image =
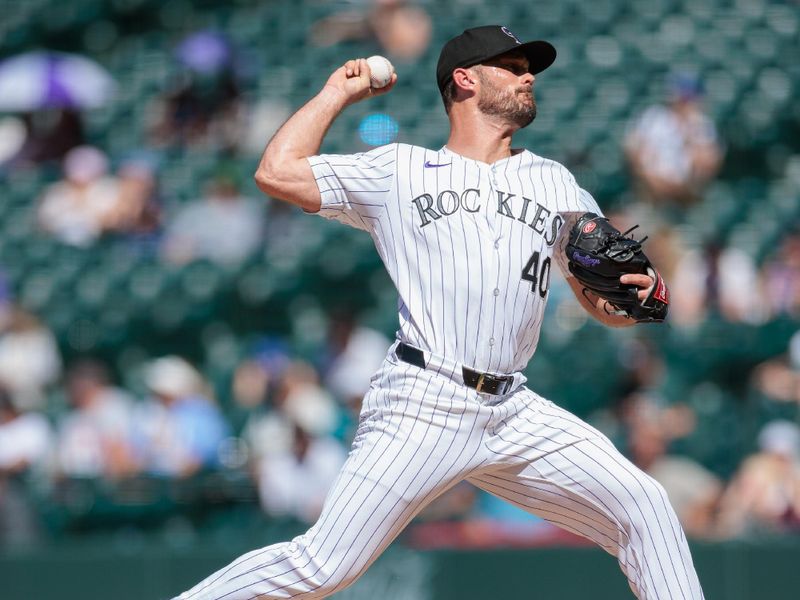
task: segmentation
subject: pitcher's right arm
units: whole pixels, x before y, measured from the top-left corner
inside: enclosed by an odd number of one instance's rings
[[[256,184],[265,194],[296,205],[308,212],[318,212],[320,208],[320,193],[307,158],[318,153],[325,135],[336,117],[348,106],[365,98],[386,93],[394,86],[397,76],[393,74],[391,84],[377,90],[370,87],[370,72],[365,58],[350,60],[332,74],[320,92],[289,118],[268,143],[255,174]]]

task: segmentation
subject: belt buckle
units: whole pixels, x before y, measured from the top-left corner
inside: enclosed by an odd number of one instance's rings
[[[481,373],[479,376],[478,381],[475,387],[476,391],[480,393],[482,392],[483,385],[485,380],[485,373]]]

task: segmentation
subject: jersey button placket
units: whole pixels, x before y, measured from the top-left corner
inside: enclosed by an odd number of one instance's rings
[[[500,251],[502,236],[498,230],[493,244],[495,261],[495,284],[491,292],[494,301],[493,310],[493,314],[496,316],[501,309],[498,306],[500,291],[500,281],[502,269],[502,255]],[[496,196],[498,187],[495,172],[495,166],[491,167],[489,176],[491,191],[492,202],[496,202]],[[488,345],[491,349],[495,344],[495,338],[493,335],[488,341]],[[496,325],[496,321],[492,325]],[[498,226],[501,224],[498,221]]]

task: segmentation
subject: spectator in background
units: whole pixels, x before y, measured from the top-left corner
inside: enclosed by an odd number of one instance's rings
[[[181,264],[197,259],[207,259],[220,264],[238,264],[258,249],[262,243],[265,219],[264,203],[241,195],[235,177],[221,172],[208,184],[206,196],[182,207],[167,225],[163,245],[164,256],[171,262]]]
[[[234,376],[234,395],[239,405],[249,407],[249,416],[241,434],[249,449],[251,471],[258,488],[263,510],[273,516],[289,516],[307,524],[316,520],[328,490],[346,458],[347,453],[343,445],[333,435],[340,420],[336,405],[331,396],[319,386],[319,377],[313,366],[301,361],[290,361],[285,343],[269,337],[259,344],[253,357],[242,364]]]
[[[800,331],[796,331],[791,337],[786,354],[766,361],[757,366],[753,372],[753,383],[757,390],[772,400],[779,402],[800,403]]]
[[[207,391],[207,387],[199,372],[185,360],[176,356],[165,356],[151,362],[145,369],[145,383],[153,396],[137,407],[135,419],[135,442],[137,459],[146,473],[170,477],[188,477],[204,469],[212,469],[219,466],[219,450],[222,443],[229,435],[228,424]]]
[[[9,157],[4,165],[10,168],[17,168],[36,165],[50,161],[60,161],[66,156],[68,152],[84,143],[85,139],[82,120],[80,113],[74,109],[67,108],[36,111],[23,114],[22,119],[24,130],[24,137],[21,145],[13,156]]]
[[[36,412],[21,412],[4,389],[0,388],[0,546],[17,547],[21,544],[33,541],[41,535],[41,526],[26,494],[24,478],[38,467],[44,466],[52,445],[52,431],[46,417]]]
[[[26,140],[26,128],[24,122],[21,118],[14,116],[8,115],[0,117],[0,174],[7,170],[15,168],[11,161],[16,158]]]
[[[275,454],[285,454],[292,448],[294,436],[293,430],[296,423],[305,421],[307,413],[312,413],[315,420],[315,434],[320,435],[331,435],[337,430],[341,417],[333,398],[319,386],[319,375],[311,365],[302,361],[296,360],[282,366],[274,385],[274,393],[270,394],[261,410],[252,413],[243,430],[242,435],[249,448],[256,474],[262,460],[266,457]]]
[[[306,524],[311,524],[319,517],[325,498],[347,457],[347,452],[342,443],[330,436],[329,426],[324,415],[312,409],[295,410],[290,414],[291,442],[289,446],[265,455],[258,463],[257,482],[261,504],[265,512],[271,516],[290,516]]]
[[[150,112],[154,121],[149,125],[151,142],[157,146],[200,146],[229,151],[237,149],[246,130],[245,115],[232,47],[227,39],[221,34],[212,30],[193,33],[181,42],[174,52],[182,70],[176,77],[172,78],[173,86],[164,92]]]
[[[41,228],[65,244],[77,246],[89,246],[114,224],[118,208],[119,190],[117,180],[109,175],[109,163],[107,157],[99,149],[89,146],[81,146],[70,150],[63,162],[64,179],[48,187],[41,200],[38,210],[38,218]]]
[[[714,123],[704,112],[701,103],[703,86],[695,76],[685,73],[670,74],[668,82],[669,96],[667,104],[651,106],[629,126],[624,144],[631,171],[640,188],[642,197],[657,206],[662,207],[673,203],[681,206],[694,202],[700,198],[706,186],[716,175],[721,163],[723,152]]]
[[[378,46],[375,51],[387,55],[391,60],[403,62],[413,62],[423,55],[429,46],[432,30],[432,20],[423,8],[408,0],[371,0],[369,7],[365,9],[342,12],[320,20],[311,27],[310,40],[316,45],[324,47],[351,40],[374,41]]]
[[[271,410],[273,398],[282,380],[283,375],[290,364],[288,345],[281,339],[273,336],[265,336],[256,342],[249,356],[239,363],[233,375],[232,392],[234,406],[231,412],[236,432],[241,432],[248,420],[262,416],[266,411]]]
[[[11,304],[0,325],[0,386],[4,387],[11,396],[16,406],[22,410],[44,409],[47,388],[57,380],[61,373],[61,358],[55,338],[50,330],[33,315],[22,309]]]
[[[726,537],[794,531],[800,531],[800,428],[790,421],[772,421],[763,427],[758,437],[759,450],[745,460],[727,489],[722,500],[720,518],[720,534]]]
[[[156,244],[161,224],[161,210],[155,168],[151,162],[145,159],[132,158],[123,162],[117,170],[118,196],[113,213],[109,216],[108,229],[134,245],[146,249]]]
[[[757,324],[763,322],[768,316],[758,272],[754,261],[747,253],[735,247],[722,245],[720,241],[712,240],[705,244],[701,250],[688,250],[678,261],[672,276],[672,295],[671,318],[674,323],[685,326],[692,326],[701,322],[709,312],[719,315],[729,322]]]
[[[362,399],[369,387],[371,378],[377,371],[385,357],[391,343],[389,339],[379,332],[359,324],[351,311],[339,311],[331,315],[325,356],[322,361],[325,387],[339,397],[356,416],[359,412]]]
[[[788,233],[782,241],[775,255],[769,257],[763,269],[765,293],[772,316],[783,316],[797,318],[800,314],[800,231],[795,230]]]
[[[238,148],[245,154],[257,154],[263,150],[265,139],[270,139],[291,115],[291,105],[286,98],[281,95],[280,91],[273,90],[269,95],[260,95],[249,103],[246,121],[246,129],[242,134]]]
[[[112,385],[108,369],[103,363],[93,360],[82,360],[69,367],[66,378],[66,387],[71,410],[59,421],[57,433],[56,472],[69,477],[94,478],[123,478],[137,473],[138,467],[133,453],[131,424],[132,420],[133,398],[121,389]]]

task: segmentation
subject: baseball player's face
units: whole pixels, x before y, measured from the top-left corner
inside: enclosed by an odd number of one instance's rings
[[[534,77],[528,70],[528,60],[520,53],[507,53],[484,63],[475,70],[481,85],[478,100],[478,107],[484,114],[501,118],[523,129],[535,119],[537,109],[532,89]]]

